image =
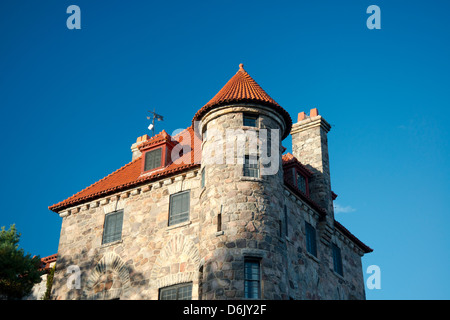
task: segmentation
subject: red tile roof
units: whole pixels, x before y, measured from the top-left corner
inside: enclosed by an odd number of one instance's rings
[[[48,207],[51,211],[58,212],[66,208],[110,194],[150,181],[159,179],[163,177],[177,173],[200,166],[201,154],[201,148],[195,148],[195,146],[200,146],[201,143],[191,126],[172,138],[183,145],[189,145],[192,151],[184,153],[176,162],[172,162],[165,168],[141,175],[141,170],[143,158],[142,155],[109,175],[63,201]],[[143,143],[148,146],[154,142],[158,141],[162,138],[166,138],[167,133],[164,131]],[[182,141],[187,134],[191,136],[191,141]]]
[[[40,270],[49,271],[50,267],[50,265],[52,262],[56,262],[58,254],[54,254],[49,256],[41,258],[41,261]]]
[[[203,116],[208,111],[215,107],[228,104],[235,103],[255,102],[259,104],[271,107],[280,114],[281,114],[286,124],[286,128],[282,138],[285,139],[290,132],[292,125],[292,120],[288,112],[285,110],[262,89],[259,85],[243,68],[243,64],[240,64],[238,71],[215,96],[195,114],[193,121],[199,121]]]
[[[173,162],[163,169],[159,170],[143,175],[141,173],[141,162],[144,159],[142,155],[109,175],[65,200],[49,207],[50,210],[57,212],[69,207],[78,205],[84,202],[89,201],[133,187],[148,182],[198,167],[200,167],[201,155],[201,148],[195,148],[201,145],[200,138],[195,134],[193,128],[189,127],[172,138],[183,145],[190,145],[191,151],[183,154],[176,163]],[[322,216],[326,214],[325,210],[307,196],[298,190],[289,180],[285,179],[284,182],[287,187],[299,196]],[[374,251],[363,243],[339,223],[335,220],[335,226],[343,233],[351,239],[366,253]],[[163,131],[140,145],[143,147],[151,145],[169,137],[167,133]],[[292,154],[288,153],[282,156],[283,166],[294,161],[302,165]],[[57,254],[40,259],[47,269],[51,262],[56,261]],[[183,141],[185,137],[190,137],[190,141]]]

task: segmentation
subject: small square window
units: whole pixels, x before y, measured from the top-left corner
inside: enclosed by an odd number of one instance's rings
[[[257,127],[257,122],[258,116],[249,114],[244,114],[243,117],[243,124],[244,126]]]
[[[123,210],[119,210],[121,211],[114,212],[106,215],[105,218],[104,228],[103,233],[102,244],[104,244],[120,240],[122,235],[123,215]]]
[[[245,156],[244,165],[244,176],[253,177],[259,178],[259,156],[251,156],[247,155]]]
[[[169,226],[184,222],[189,220],[190,198],[190,191],[184,191],[186,192],[181,192],[170,196],[169,215]]]
[[[159,148],[154,150],[146,152],[145,154],[145,158],[144,171],[148,171],[159,167],[162,165],[161,162],[162,148]]]

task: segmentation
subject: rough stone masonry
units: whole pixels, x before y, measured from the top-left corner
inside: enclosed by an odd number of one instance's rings
[[[193,133],[190,140],[162,135],[139,137],[137,143],[132,145],[133,158],[132,162],[77,194],[51,207],[62,219],[61,232],[51,299],[161,299],[166,297],[195,299],[365,299],[361,257],[372,250],[334,219],[329,160],[327,136],[331,126],[313,109],[309,115],[300,112],[298,122],[292,125],[289,115],[263,91],[241,66],[237,73],[214,98],[195,115],[194,120],[202,121],[198,132],[186,131]],[[235,137],[226,134],[229,129],[255,131],[258,140],[260,130],[280,130],[277,140],[278,150],[270,150],[279,156],[276,174],[261,175],[261,164],[248,165],[238,149],[224,150],[233,146]],[[194,159],[194,153],[201,155],[201,161],[183,165],[175,165],[171,149],[179,143],[188,144],[193,148],[179,156]],[[218,149],[218,133],[223,135],[223,150],[234,161],[218,163],[205,160],[214,156]],[[292,138],[292,166],[288,167],[282,157],[282,140],[290,134]],[[104,244],[104,236],[110,229],[121,230],[118,239]],[[123,218],[112,227],[107,221],[107,215],[120,212]],[[303,178],[308,189],[300,190],[297,177]],[[181,222],[169,224],[176,212]],[[70,266],[77,266],[77,274],[67,272]],[[249,156],[250,145],[246,141],[244,155]],[[80,280],[78,287],[72,281],[75,275]],[[176,196],[184,193],[185,197],[178,202]],[[161,153],[149,154],[160,147]],[[217,133],[210,137],[208,131]]]

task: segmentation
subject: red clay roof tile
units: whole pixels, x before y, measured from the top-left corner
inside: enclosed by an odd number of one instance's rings
[[[282,138],[285,139],[290,132],[292,125],[292,120],[288,112],[285,110],[262,89],[258,83],[243,69],[243,65],[241,63],[238,71],[215,96],[195,114],[193,121],[199,121],[206,112],[218,106],[234,103],[239,103],[254,102],[271,107],[280,114],[281,114],[286,124],[286,128]]]
[[[184,141],[180,142],[185,133],[190,135],[192,141],[186,141],[192,151],[184,153],[177,161],[172,162],[166,167],[161,170],[157,170],[141,176],[142,159],[142,155],[109,175],[63,201],[49,207],[49,209],[55,212],[59,212],[65,208],[80,204],[81,203],[90,200],[134,186],[144,182],[153,180],[199,166],[201,158],[201,148],[195,148],[195,146],[200,146],[201,143],[191,126],[172,138],[184,145]],[[164,135],[160,133],[154,137],[155,140]],[[153,139],[146,141],[152,143]]]

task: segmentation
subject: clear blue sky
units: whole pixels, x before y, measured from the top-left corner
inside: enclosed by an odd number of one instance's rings
[[[363,271],[372,263],[381,267],[381,290],[366,290],[368,299],[450,299],[449,267],[450,263],[449,157],[450,53],[449,1],[350,0],[336,1],[105,1],[63,0],[25,1],[1,0],[0,5],[0,139],[1,196],[0,226],[15,223],[22,234],[21,247],[32,254],[47,256],[57,252],[62,218],[48,210],[48,206],[65,199],[132,160],[130,147],[137,137],[148,132],[147,110],[155,108],[166,120],[156,128],[171,131],[189,126],[193,115],[237,72],[239,62],[261,86],[296,119],[297,113],[315,107],[334,126],[329,134],[332,188],[338,194],[336,219],[375,251],[363,257]],[[68,30],[66,9],[71,3],[81,7],[81,30]],[[366,28],[367,6],[377,4],[381,10],[381,31]],[[288,137],[283,144],[290,149]]]

